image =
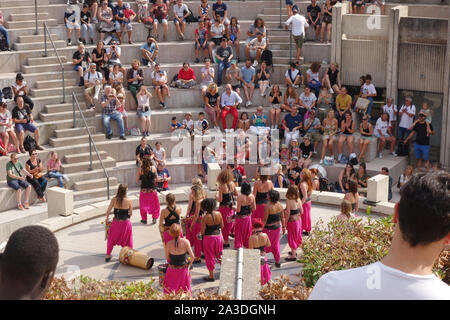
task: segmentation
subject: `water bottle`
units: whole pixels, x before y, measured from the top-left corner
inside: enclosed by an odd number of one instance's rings
[[[369,204],[367,207],[366,213],[367,211],[367,215],[371,215],[371,207]]]

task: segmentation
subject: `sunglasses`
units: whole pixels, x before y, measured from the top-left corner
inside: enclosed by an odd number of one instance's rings
[[[37,153],[32,153],[32,155],[37,155]]]

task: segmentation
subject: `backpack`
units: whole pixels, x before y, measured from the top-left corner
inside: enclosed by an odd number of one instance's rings
[[[261,61],[265,61],[268,67],[269,66],[273,66],[273,55],[271,50],[266,49],[262,52],[261,57]]]
[[[2,35],[0,38],[0,51],[7,51],[8,49],[8,45],[6,41],[6,37],[5,39]]]
[[[323,178],[319,178],[319,191],[329,191],[328,179],[327,181],[327,179],[322,177]]]
[[[31,136],[29,135],[25,137],[23,144],[25,150],[28,151],[35,149],[36,149],[36,143],[35,139]]]
[[[397,153],[398,156],[409,156],[409,145],[404,143],[402,139],[398,144],[396,153]]]
[[[187,19],[185,19],[187,23],[193,23],[198,22],[198,18],[195,17],[190,9],[188,9],[189,13],[189,15],[185,18]],[[184,14],[186,14],[186,11],[184,11]]]
[[[12,99],[13,97],[13,92],[11,87],[6,87],[2,89],[2,94],[4,99],[9,100],[7,99]]]

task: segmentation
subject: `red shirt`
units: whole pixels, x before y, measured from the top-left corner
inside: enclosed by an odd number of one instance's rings
[[[246,174],[243,166],[239,165],[237,165],[236,168],[241,174],[242,176],[246,176]]]
[[[195,73],[193,69],[191,68],[190,68],[186,71],[185,72],[184,68],[181,68],[178,75],[178,79],[187,80],[195,80]]]

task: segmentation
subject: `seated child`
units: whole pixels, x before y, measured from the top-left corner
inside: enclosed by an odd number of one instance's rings
[[[207,120],[206,121],[204,112],[200,112],[199,115],[199,121],[198,119],[195,123],[195,128],[194,130],[195,134],[202,135],[202,136],[209,133],[209,124]]]

